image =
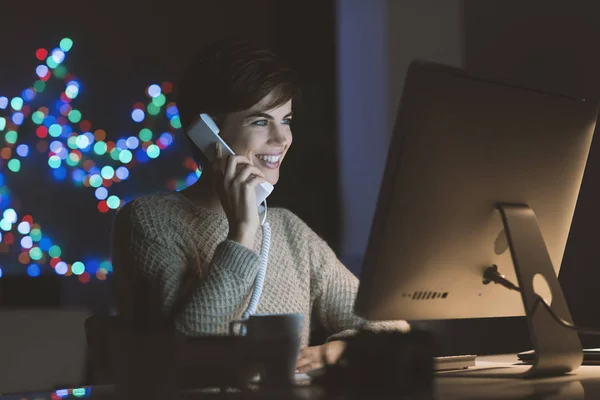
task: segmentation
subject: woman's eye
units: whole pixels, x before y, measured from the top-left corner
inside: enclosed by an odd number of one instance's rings
[[[268,121],[264,119],[263,120],[259,120],[252,122],[252,125],[260,126],[264,126],[268,125]]]
[[[292,121],[292,118],[287,118],[283,120],[282,119],[282,123],[286,125],[290,125]]]

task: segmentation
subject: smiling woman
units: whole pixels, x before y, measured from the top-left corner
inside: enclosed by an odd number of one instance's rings
[[[253,187],[267,181],[274,185],[278,182],[280,168],[292,143],[291,119],[293,102],[298,92],[296,73],[285,65],[272,53],[245,42],[220,41],[203,48],[192,61],[181,80],[178,105],[184,129],[189,129],[201,113],[210,114],[220,129],[220,135],[236,155],[223,158],[220,147],[212,163],[197,149],[194,154],[204,171],[197,183],[180,192],[155,194],[139,198],[125,205],[117,215],[113,236],[113,261],[115,298],[119,312],[130,322],[146,329],[154,329],[167,319],[178,330],[190,336],[229,334],[229,323],[246,313],[256,280],[264,283],[259,303],[254,311],[259,314],[303,314],[305,323],[302,334],[302,348],[297,366],[300,373],[320,367],[323,361],[336,362],[344,348],[343,340],[366,323],[354,315],[353,307],[358,285],[356,277],[342,265],[326,242],[293,213],[283,208],[271,208],[262,217],[272,227],[270,231],[260,231],[260,216]],[[329,335],[326,344],[308,347],[312,320]],[[260,274],[263,242],[271,243],[264,282]],[[392,325],[368,324],[373,327],[406,328],[406,323]]]

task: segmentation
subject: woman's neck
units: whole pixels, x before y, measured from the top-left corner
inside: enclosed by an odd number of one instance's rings
[[[203,173],[198,181],[187,188],[180,191],[179,193],[183,195],[193,203],[204,208],[217,212],[224,212],[216,190],[215,190],[212,177],[210,173]]]

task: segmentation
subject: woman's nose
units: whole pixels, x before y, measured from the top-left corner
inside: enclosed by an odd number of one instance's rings
[[[271,129],[270,130],[270,139],[273,141],[278,142],[276,143],[286,144],[288,140],[286,132],[286,127],[275,124],[273,124]]]

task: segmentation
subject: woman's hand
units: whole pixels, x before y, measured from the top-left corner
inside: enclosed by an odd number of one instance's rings
[[[346,347],[346,342],[342,341],[331,341],[319,346],[306,347],[300,350],[296,368],[299,373],[305,373],[309,371],[323,367],[326,364],[335,364],[340,358]]]
[[[216,189],[221,203],[229,222],[229,231],[228,238],[237,242],[253,250],[255,235],[260,224],[256,199],[255,188],[258,184],[266,181],[266,177],[247,157],[238,155],[223,157],[221,147],[217,143],[217,151],[212,166],[215,177]]]

